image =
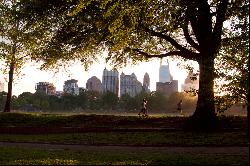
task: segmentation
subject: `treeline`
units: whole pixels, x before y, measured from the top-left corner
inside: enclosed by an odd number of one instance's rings
[[[124,112],[131,111],[138,111],[141,107],[142,99],[145,98],[148,100],[148,109],[152,112],[158,113],[169,112],[175,112],[177,107],[177,103],[181,100],[183,101],[183,108],[194,111],[197,101],[197,97],[190,96],[190,95],[184,92],[180,92],[174,93],[168,97],[159,92],[154,91],[148,94],[146,93],[141,93],[134,97],[130,97],[129,95],[124,95],[118,98],[113,92],[100,93],[93,91],[84,91],[77,95],[64,94],[64,95],[60,97],[47,95],[45,93],[37,92],[36,93],[24,92],[18,96],[12,96],[12,110],[37,111],[78,111],[76,110],[85,111],[83,110],[92,111],[100,111],[104,110],[109,111],[119,111]],[[0,109],[3,110],[6,98],[6,92],[0,92]]]

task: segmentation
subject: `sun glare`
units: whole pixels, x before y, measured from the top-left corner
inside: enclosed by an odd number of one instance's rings
[[[101,80],[102,80],[102,74],[104,68],[111,69],[112,67],[108,65],[101,61],[99,63],[95,62],[89,69],[88,72],[84,70],[80,63],[76,63],[69,67],[65,69],[60,70],[57,74],[52,71],[43,71],[39,70],[39,64],[26,64],[22,70],[23,76],[18,79],[14,84],[13,89],[13,94],[18,95],[24,92],[28,92],[35,93],[35,84],[39,82],[49,82],[53,83],[56,87],[56,91],[62,91],[64,82],[69,79],[78,79],[78,87],[86,87],[86,82],[90,77],[95,76]],[[147,72],[150,78],[150,90],[155,92],[156,88],[156,84],[159,80],[159,75],[160,59],[153,59],[148,62],[142,62],[137,65],[124,67],[125,68],[118,69],[119,73],[123,72],[124,73],[129,75],[133,73],[137,76],[137,80],[142,83],[144,75]],[[179,85],[178,90],[181,91],[181,84],[183,84],[185,79],[187,76],[187,71],[178,67],[177,68],[178,61],[169,60],[170,72],[172,75],[174,80],[178,80]],[[7,89],[7,83],[3,80],[9,76],[1,74],[0,81],[5,83],[5,92]]]

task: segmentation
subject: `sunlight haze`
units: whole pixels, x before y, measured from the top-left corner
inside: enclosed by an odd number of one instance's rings
[[[69,79],[74,79],[78,80],[78,86],[81,87],[86,88],[86,82],[90,77],[95,76],[101,80],[102,78],[103,71],[105,67],[109,70],[113,69],[111,66],[104,63],[103,61],[99,63],[95,63],[90,67],[88,71],[84,70],[80,63],[76,63],[69,67],[57,73],[50,71],[43,71],[39,70],[39,65],[34,65],[26,64],[22,71],[23,76],[21,76],[18,78],[14,76],[15,80],[13,86],[13,95],[19,95],[24,92],[28,92],[35,93],[35,84],[39,82],[48,82],[53,83],[56,87],[56,91],[62,91],[64,82]],[[156,88],[156,84],[159,80],[159,75],[160,59],[152,59],[148,62],[142,62],[137,65],[133,66],[128,66],[122,69],[118,69],[120,75],[122,71],[124,74],[129,75],[134,72],[137,77],[137,80],[143,83],[143,79],[145,72],[148,72],[150,79],[150,90],[155,92]],[[179,81],[178,86],[178,90],[181,91],[181,84],[183,84],[185,79],[187,75],[187,71],[177,67],[177,61],[169,60],[170,71],[173,76],[173,79]],[[4,90],[7,91],[7,82],[5,81],[8,76],[1,74],[0,81],[4,83],[5,87]],[[166,63],[166,57],[163,61],[163,64]]]

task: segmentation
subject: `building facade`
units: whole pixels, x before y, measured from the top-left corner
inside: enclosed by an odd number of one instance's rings
[[[143,83],[143,91],[147,93],[150,93],[150,78],[148,73],[147,72],[144,74]]]
[[[142,86],[141,82],[138,81],[136,76],[133,72],[131,75],[126,75],[122,72],[120,76],[120,96],[125,95],[123,94],[127,94],[132,97],[133,97],[140,93],[142,90]]]
[[[119,92],[119,72],[115,69],[110,71],[105,68],[103,71],[102,82],[102,91],[105,92],[109,91],[112,92],[118,96]]]
[[[56,88],[52,83],[46,82],[38,82],[40,83],[36,83],[35,88],[36,92],[42,92],[48,95],[56,95]]]
[[[92,77],[87,80],[86,87],[86,89],[89,91],[93,91],[102,92],[102,84],[100,80],[101,79],[99,79],[95,76]]]
[[[177,92],[178,92],[178,80],[173,80],[173,77],[170,72],[169,64],[167,61],[167,65],[160,65],[159,74],[159,82],[156,82],[156,91],[163,93],[166,96],[170,96],[172,93]]]
[[[159,73],[159,82],[163,83],[167,82],[171,82],[173,80],[173,76],[171,75],[169,66],[169,62],[167,60],[167,64],[165,65],[160,64]]]
[[[77,85],[78,80],[72,79],[70,80],[68,80],[64,82],[64,84],[63,89],[64,93],[75,95],[79,95],[79,90],[78,83]]]

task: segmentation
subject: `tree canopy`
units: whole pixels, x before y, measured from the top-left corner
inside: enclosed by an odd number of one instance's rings
[[[156,57],[161,58],[171,56],[177,56],[198,62],[199,66],[199,86],[197,106],[194,115],[194,119],[199,119],[199,123],[204,123],[205,127],[210,127],[216,119],[214,100],[214,81],[216,77],[215,70],[215,60],[220,54],[223,57],[229,54],[234,56],[233,51],[227,48],[233,47],[232,43],[223,47],[224,40],[236,42],[235,37],[242,39],[246,42],[242,46],[248,43],[248,40],[242,38],[242,34],[248,31],[241,31],[241,28],[237,28],[236,21],[248,20],[248,10],[249,2],[245,0],[231,1],[233,0],[187,0],[183,1],[179,0],[130,0],[126,1],[118,0],[89,0],[73,1],[61,0],[54,2],[43,0],[34,0],[26,1],[22,0],[23,10],[31,13],[30,17],[33,22],[39,24],[49,23],[51,40],[43,46],[41,57],[47,64],[53,64],[59,60],[80,59],[86,66],[93,61],[100,50],[107,49],[109,54],[105,59],[115,65],[125,65],[130,62],[134,63]],[[221,50],[227,50],[222,53]]]
[[[216,72],[218,75],[218,79],[223,81],[222,85],[218,87],[219,93],[223,91],[224,96],[218,96],[220,102],[226,101],[224,102],[229,104],[228,105],[224,104],[225,105],[224,109],[226,109],[233,104],[240,102],[246,104],[248,104],[249,80],[249,20],[249,11],[248,7],[244,7],[241,12],[234,16],[231,21],[230,28],[231,31],[227,31],[222,43],[222,48],[216,60],[217,67]]]
[[[41,42],[42,36],[47,36],[40,31],[38,31],[33,27],[29,25],[31,25],[27,17],[21,17],[25,14],[23,10],[21,15],[21,9],[20,5],[17,1],[13,0],[1,0],[0,3],[0,51],[1,69],[3,72],[3,74],[8,74],[8,87],[7,98],[4,110],[6,112],[10,112],[10,108],[12,92],[12,86],[15,74],[19,74],[24,64],[31,61],[32,59],[36,59],[36,55],[34,53],[37,48],[36,46]]]

